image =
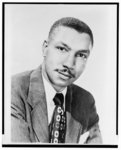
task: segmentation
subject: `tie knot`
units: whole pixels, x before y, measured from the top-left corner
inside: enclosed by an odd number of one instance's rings
[[[56,106],[57,105],[63,106],[64,98],[63,94],[61,93],[56,93],[56,94],[53,100]]]

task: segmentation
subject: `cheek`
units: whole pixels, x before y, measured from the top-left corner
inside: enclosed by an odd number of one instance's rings
[[[80,76],[83,71],[84,71],[86,64],[86,62],[80,62],[76,63],[75,71],[78,77],[79,76]]]
[[[49,67],[51,66],[52,67],[56,66],[62,63],[61,62],[62,60],[60,58],[57,54],[57,53],[50,51],[52,52],[48,52],[46,56],[46,62]]]
[[[61,64],[63,60],[63,57],[58,53],[59,52],[54,49],[48,49],[47,53],[46,54],[46,61],[49,63],[54,65]]]

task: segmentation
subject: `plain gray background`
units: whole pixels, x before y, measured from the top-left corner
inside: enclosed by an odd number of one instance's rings
[[[87,66],[84,72],[80,78],[75,83],[89,91],[93,94],[96,102],[97,111],[100,117],[100,126],[102,134],[104,144],[113,144],[117,143],[116,130],[116,5],[51,5],[32,5],[18,4],[10,5],[6,5],[5,12],[5,70],[6,74],[5,76],[7,89],[6,90],[6,99],[5,104],[6,118],[9,119],[7,115],[9,110],[10,98],[8,98],[10,93],[10,76],[17,73],[37,68],[41,63],[43,59],[42,54],[42,46],[44,39],[46,39],[48,35],[48,32],[52,24],[58,19],[69,16],[78,18],[88,24],[92,30],[94,35],[94,47],[88,61]],[[7,128],[7,124],[4,126]]]

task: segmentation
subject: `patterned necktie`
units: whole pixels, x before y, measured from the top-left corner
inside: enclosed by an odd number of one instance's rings
[[[49,139],[49,143],[65,143],[66,126],[66,112],[64,112],[63,104],[64,100],[64,97],[62,93],[57,93],[54,98],[53,100],[55,104],[55,107],[53,115],[51,122],[49,126],[50,132]]]

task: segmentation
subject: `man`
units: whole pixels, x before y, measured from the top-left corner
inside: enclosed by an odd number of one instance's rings
[[[73,84],[74,81],[79,78],[84,70],[89,56],[93,46],[93,35],[91,30],[86,24],[79,20],[75,18],[67,17],[68,18],[63,18],[55,22],[53,26],[51,27],[48,38],[43,44],[43,54],[44,58],[43,62],[41,66],[35,70],[30,71],[26,72],[16,75],[12,78],[12,97],[11,114],[12,118],[11,123],[11,138],[13,142],[29,142],[52,143],[78,143],[81,135],[88,131],[89,133],[88,137],[84,143],[91,144],[98,144],[102,143],[102,141],[98,123],[99,119],[95,106],[95,102],[93,96],[87,91],[78,86]],[[62,105],[62,100],[64,102]]]

